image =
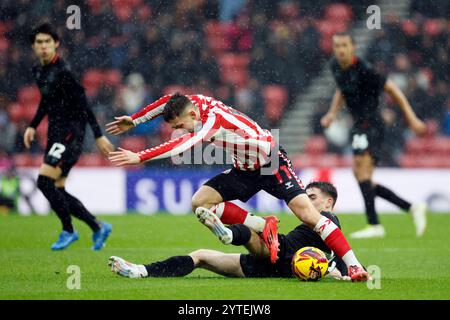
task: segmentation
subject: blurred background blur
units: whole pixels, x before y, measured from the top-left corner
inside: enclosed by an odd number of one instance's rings
[[[36,60],[28,42],[28,34],[35,24],[46,21],[55,25],[61,38],[60,55],[68,61],[84,86],[93,110],[102,126],[118,115],[131,114],[162,95],[177,91],[210,95],[246,113],[267,129],[281,128],[281,141],[298,167],[349,167],[352,159],[347,138],[351,119],[344,113],[334,125],[324,132],[318,121],[328,108],[335,87],[326,64],[332,55],[331,37],[336,31],[354,30],[359,55],[369,60],[381,72],[387,74],[403,90],[417,114],[428,122],[430,129],[427,137],[415,138],[406,127],[397,106],[385,95],[382,101],[382,114],[392,138],[387,139],[381,165],[392,167],[450,167],[450,102],[449,98],[450,2],[445,0],[426,1],[412,0],[386,1],[361,0],[345,1],[308,0],[302,1],[224,0],[89,0],[78,3],[62,1],[1,0],[0,9],[0,166],[35,167],[40,165],[46,137],[46,122],[38,127],[38,143],[27,153],[22,141],[23,134],[38,105],[40,94],[32,80],[30,70]],[[114,144],[136,151],[159,143],[170,136],[170,130],[159,119],[134,130],[131,134],[119,138],[111,137]],[[96,152],[90,130],[85,142],[85,154],[79,161],[78,166],[107,166],[108,162]],[[382,18],[380,31],[366,28],[367,7],[372,4],[380,5]],[[81,30],[66,29],[67,6],[77,4],[81,9]]]

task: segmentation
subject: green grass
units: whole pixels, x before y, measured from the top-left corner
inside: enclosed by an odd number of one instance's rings
[[[100,252],[91,251],[91,231],[77,220],[76,225],[81,239],[63,252],[50,252],[50,245],[56,238],[60,227],[59,222],[54,216],[40,217],[24,217],[14,216],[0,217],[0,299],[252,299],[450,299],[450,248],[447,243],[450,226],[450,215],[429,215],[429,228],[423,238],[416,239],[410,217],[403,215],[383,215],[382,220],[387,231],[387,238],[380,240],[352,240],[351,244],[359,259],[366,265],[378,265],[381,269],[381,289],[369,290],[365,283],[345,283],[329,279],[314,283],[303,283],[293,279],[233,279],[225,278],[204,270],[198,270],[184,278],[125,279],[112,274],[107,267],[107,258],[112,255],[117,255],[134,262],[147,263],[174,255],[184,254],[199,248],[208,248],[231,252],[246,252],[242,248],[221,245],[193,216],[172,216],[161,214],[152,216],[131,215],[116,217],[111,216],[104,219],[113,224],[113,232],[107,246]],[[66,282],[70,274],[66,273],[68,265],[78,265],[81,270],[81,290],[67,290]],[[362,215],[340,215],[345,235],[365,225]],[[280,232],[287,233],[298,221],[292,216],[282,214]]]

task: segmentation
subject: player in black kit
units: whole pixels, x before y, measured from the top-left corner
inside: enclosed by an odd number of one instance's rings
[[[27,149],[35,138],[36,128],[44,117],[48,115],[48,131],[47,144],[43,163],[40,168],[37,183],[38,187],[47,199],[62,223],[63,229],[58,239],[52,246],[51,250],[62,250],[78,239],[78,234],[73,228],[71,220],[72,215],[85,222],[93,230],[93,250],[100,250],[103,246],[112,229],[110,224],[97,220],[78,199],[65,190],[66,179],[71,169],[80,157],[87,124],[89,124],[95,136],[97,146],[105,157],[114,149],[109,140],[103,135],[95,117],[88,104],[84,89],[74,77],[68,66],[56,53],[59,43],[58,35],[49,24],[43,24],[32,30],[30,37],[31,45],[40,62],[32,68],[32,72],[41,93],[41,99],[36,113],[24,135],[24,143]]]
[[[329,271],[331,276],[340,280],[350,280],[346,265],[342,260],[332,253],[318,234],[310,228],[304,224],[298,226],[286,235],[280,234],[278,236],[280,245],[276,264],[271,263],[268,247],[256,232],[243,224],[237,224],[226,227],[221,224],[221,228],[231,229],[233,233],[233,245],[245,245],[249,254],[225,253],[213,250],[203,249],[197,250],[187,255],[175,256],[165,260],[144,265],[131,263],[119,257],[114,256],[110,257],[108,264],[113,272],[125,277],[133,278],[156,277],[178,277],[187,275],[197,268],[203,268],[225,276],[234,277],[261,278],[273,277],[282,278],[289,278],[294,277],[291,266],[292,257],[300,249],[307,246],[316,247],[329,254]],[[313,182],[306,186],[305,191],[316,209],[339,226],[339,220],[331,211],[337,201],[337,190],[332,184],[325,182]],[[208,220],[216,215],[210,213],[203,223],[208,226]]]
[[[354,55],[354,41],[349,33],[338,33],[333,36],[333,43],[334,57],[331,61],[331,69],[337,85],[337,89],[332,100],[330,109],[321,120],[323,126],[328,127],[335,119],[339,111],[345,103],[354,123],[351,133],[353,154],[354,152],[353,171],[358,182],[364,199],[368,223],[367,228],[349,235],[353,238],[360,238],[383,237],[385,233],[384,228],[379,222],[375,208],[375,197],[378,196],[396,205],[402,209],[411,212],[416,228],[416,233],[418,237],[424,233],[426,226],[426,205],[422,203],[413,204],[401,198],[388,188],[372,181],[373,172],[378,160],[385,137],[384,132],[385,128],[379,105],[379,98],[383,92],[388,93],[400,108],[408,125],[416,134],[420,135],[426,133],[426,126],[416,115],[405,96],[393,81],[378,73],[365,61]]]

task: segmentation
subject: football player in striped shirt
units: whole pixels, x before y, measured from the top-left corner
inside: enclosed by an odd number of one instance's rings
[[[107,132],[116,135],[123,133],[142,123],[160,116],[175,129],[184,129],[187,133],[158,146],[137,152],[121,149],[111,152],[109,158],[112,163],[117,166],[133,165],[152,160],[177,156],[203,142],[208,142],[226,150],[233,157],[233,167],[207,181],[193,196],[192,207],[200,221],[205,214],[219,218],[209,220],[218,222],[207,226],[224,243],[238,245],[245,241],[238,229],[220,228],[220,224],[242,224],[259,233],[269,250],[271,262],[276,263],[279,246],[277,231],[277,218],[273,216],[264,218],[253,215],[230,201],[238,199],[245,202],[262,189],[277,198],[284,200],[293,213],[308,226],[318,233],[328,247],[345,262],[348,268],[348,273],[353,281],[367,281],[368,274],[361,265],[340,229],[332,220],[320,214],[315,208],[305,192],[303,184],[292,169],[291,163],[283,149],[277,145],[270,131],[264,130],[254,121],[242,113],[213,98],[200,95],[184,95],[177,93],[164,96],[131,116],[116,117],[114,121],[107,125]]]

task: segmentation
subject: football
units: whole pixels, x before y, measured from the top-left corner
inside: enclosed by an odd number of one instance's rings
[[[325,254],[320,249],[313,247],[304,247],[297,251],[294,255],[292,259],[292,271],[294,275],[298,278],[303,281],[318,281],[324,277],[328,269],[328,261]]]

